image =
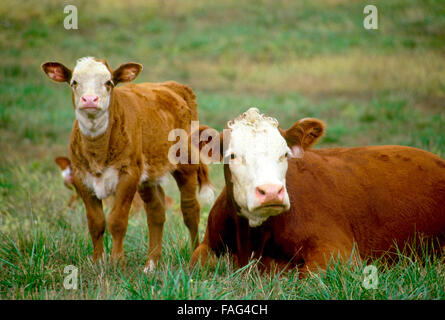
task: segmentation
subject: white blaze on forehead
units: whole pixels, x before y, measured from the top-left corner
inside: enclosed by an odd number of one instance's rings
[[[273,118],[264,116],[259,113],[258,109],[254,108],[251,108],[239,117],[232,121],[228,125],[231,130],[228,154],[231,151],[245,156],[252,157],[256,155],[267,155],[283,151],[285,152],[289,149],[284,139],[278,131],[278,121]]]
[[[228,125],[231,130],[229,146],[225,156],[235,153],[235,159],[229,161],[229,165],[232,177],[235,201],[245,211],[249,212],[249,220],[254,224],[259,225],[269,216],[263,211],[258,213],[262,217],[255,217],[251,214],[259,205],[255,195],[255,188],[264,184],[279,184],[285,186],[285,178],[287,170],[287,159],[284,155],[290,151],[285,140],[281,135],[278,129],[278,120],[261,115],[257,108],[251,108],[246,112]],[[286,192],[284,205],[288,206],[289,200]],[[252,222],[256,219],[256,223]]]
[[[78,58],[76,65],[74,69],[72,78],[79,82],[83,80],[83,81],[87,81],[91,79],[91,78],[102,79],[104,80],[104,83],[111,79],[111,73],[103,62],[97,60],[93,57],[84,57],[79,59]]]

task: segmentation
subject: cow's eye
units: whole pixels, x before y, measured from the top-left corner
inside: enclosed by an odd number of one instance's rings
[[[71,82],[71,86],[74,86],[72,87],[77,86],[78,82],[74,80]]]
[[[285,154],[280,157],[280,161],[284,161],[288,156],[288,152],[285,153]]]
[[[237,156],[233,153],[231,153],[230,157],[233,161],[236,157]]]
[[[105,85],[110,87],[114,85],[112,81],[110,80],[108,80],[105,84]]]

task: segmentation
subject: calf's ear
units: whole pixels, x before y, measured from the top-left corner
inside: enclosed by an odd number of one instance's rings
[[[61,170],[65,170],[71,164],[69,159],[66,157],[56,157],[54,160],[57,165],[58,165]]]
[[[118,68],[113,71],[113,81],[115,85],[120,82],[129,82],[134,80],[142,70],[143,68],[144,67],[140,64],[136,63],[127,63],[120,65]]]
[[[47,62],[42,64],[42,69],[51,80],[58,82],[65,82],[69,83],[71,79],[72,73],[70,69],[66,67],[62,64],[57,62]]]
[[[293,157],[300,158],[303,156],[305,150],[307,150],[317,143],[317,142],[324,134],[325,130],[325,126],[324,122],[318,119],[314,118],[305,118],[298,121],[290,128],[286,130],[279,129],[280,133],[285,139],[289,147],[291,148]]]

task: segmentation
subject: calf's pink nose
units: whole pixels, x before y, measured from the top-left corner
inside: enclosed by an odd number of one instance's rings
[[[257,199],[260,203],[261,205],[271,203],[283,203],[284,199],[285,192],[285,189],[283,185],[271,184],[264,184],[255,188],[255,195]]]
[[[87,108],[97,108],[98,105],[99,97],[94,95],[85,95],[81,97],[82,107]]]

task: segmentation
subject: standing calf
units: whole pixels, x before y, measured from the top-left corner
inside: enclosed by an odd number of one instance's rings
[[[221,254],[227,250],[235,256],[238,265],[245,265],[250,257],[260,258],[267,268],[272,264],[302,267],[303,271],[325,268],[332,254],[348,259],[355,244],[361,257],[366,258],[379,256],[391,248],[394,243],[401,247],[416,234],[434,238],[443,246],[445,242],[445,161],[432,153],[410,147],[396,146],[380,146],[349,148],[310,149],[324,133],[326,127],[320,120],[309,118],[302,119],[287,130],[280,129],[277,120],[260,115],[257,109],[250,110],[228,124],[229,134],[224,136],[228,149],[223,153],[224,163],[225,187],[210,212],[204,240],[194,252],[191,263],[205,260],[211,252]]]
[[[179,128],[190,133],[191,121],[198,120],[196,97],[189,87],[175,82],[130,84],[116,87],[120,82],[129,82],[135,79],[142,69],[142,65],[135,63],[125,63],[113,71],[105,61],[90,57],[78,59],[75,69],[71,70],[57,62],[43,63],[42,68],[49,78],[57,82],[67,82],[71,87],[75,117],[70,140],[70,157],[74,172],[74,184],[85,205],[88,225],[94,248],[93,261],[98,259],[104,254],[103,237],[105,226],[105,218],[101,201],[114,193],[115,200],[108,218],[108,228],[112,236],[113,244],[111,258],[115,261],[123,258],[123,243],[127,228],[129,211],[135,192],[139,193],[144,202],[149,232],[149,248],[148,257],[144,271],[152,271],[162,254],[162,237],[165,218],[165,196],[159,180],[171,172],[180,190],[181,205],[184,221],[190,232],[193,249],[198,241],[198,226],[200,214],[200,207],[196,197],[196,189],[199,181],[201,193],[209,194],[211,191],[207,168],[204,164],[173,164],[168,160],[168,150],[174,142],[168,141],[168,135],[171,130]]]

